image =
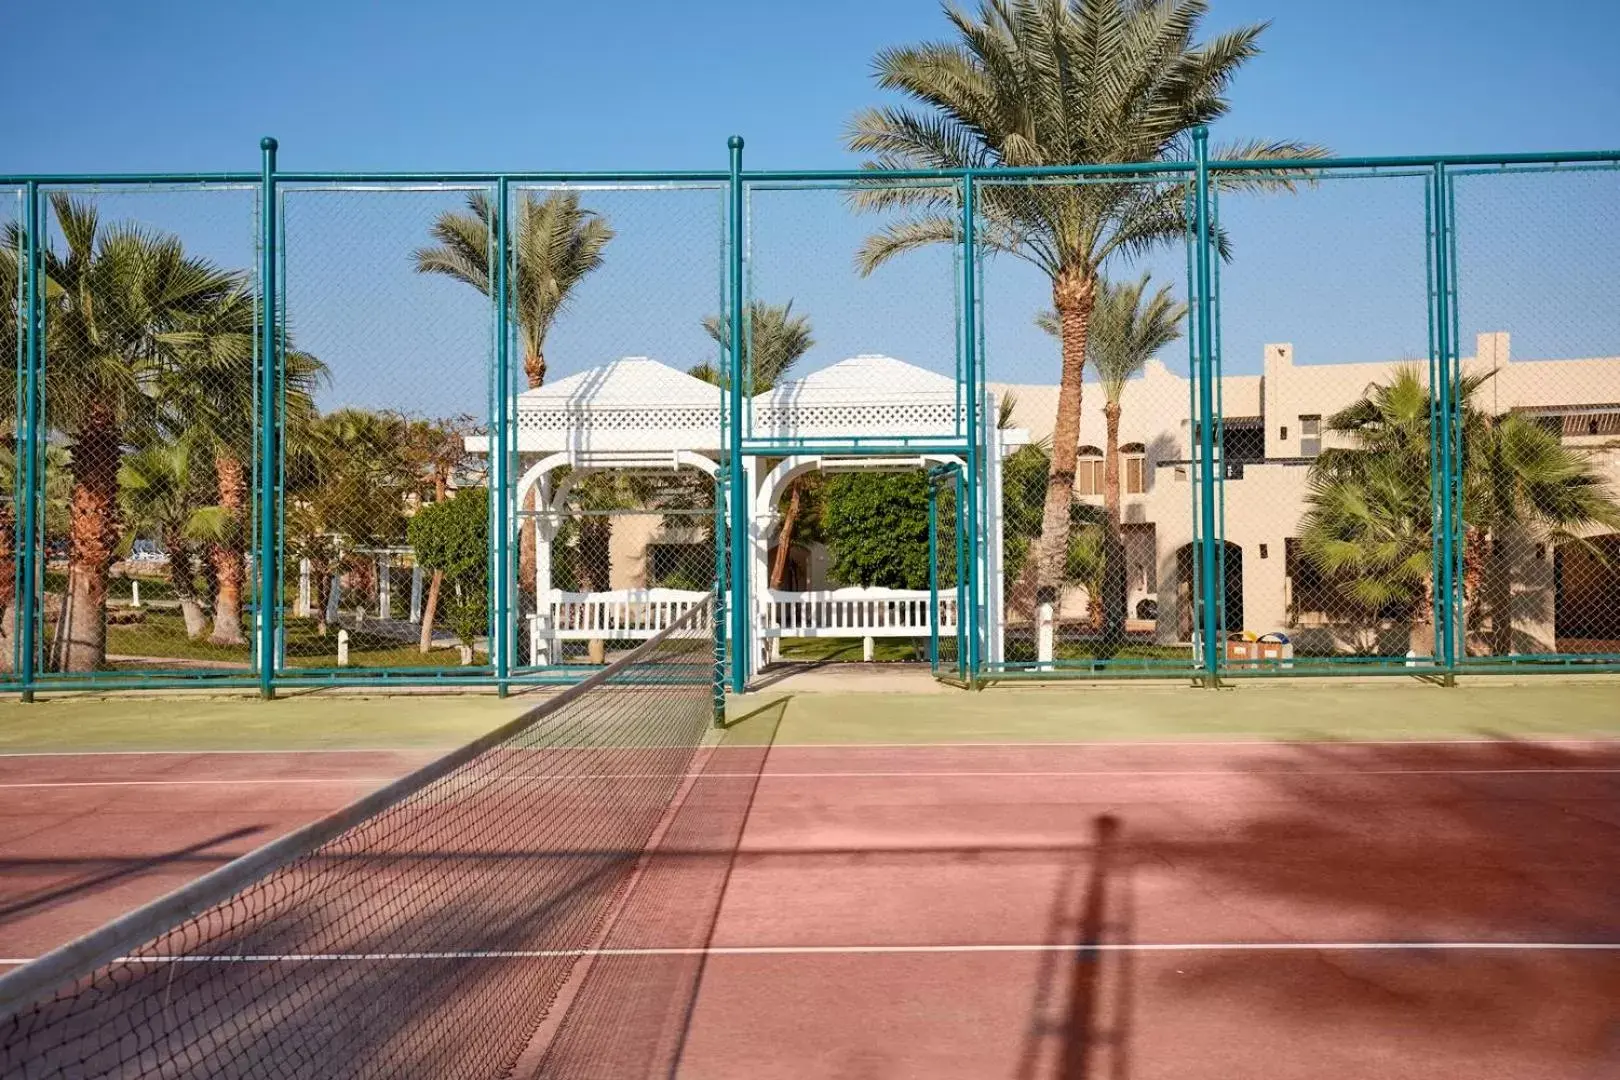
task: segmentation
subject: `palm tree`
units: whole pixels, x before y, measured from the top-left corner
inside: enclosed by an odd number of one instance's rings
[[[1122,531],[1119,436],[1123,392],[1128,381],[1136,376],[1159,351],[1181,337],[1181,324],[1187,313],[1186,305],[1175,300],[1168,285],[1144,298],[1152,277],[1146,272],[1139,280],[1127,284],[1099,280],[1088,340],[1088,356],[1103,391],[1105,424],[1104,469],[1105,542],[1102,553],[1107,568],[1102,580],[1103,648],[1117,647],[1122,639],[1129,602]],[[1061,340],[1061,325],[1054,311],[1043,312],[1036,320],[1041,327]]]
[[[1431,570],[1436,523],[1432,512],[1430,394],[1423,374],[1408,366],[1327,421],[1327,428],[1351,445],[1325,449],[1312,466],[1301,536],[1302,552],[1364,618],[1404,618],[1409,622],[1410,650],[1421,655],[1432,646],[1435,598]],[[1495,374],[1465,375],[1456,390],[1461,403],[1463,519],[1469,549],[1486,551],[1485,605],[1491,619],[1495,648],[1510,649],[1512,629],[1506,536],[1527,533],[1550,542],[1575,540],[1594,526],[1620,527],[1620,503],[1586,452],[1562,445],[1553,433],[1514,413],[1492,416],[1478,407],[1474,396]]]
[[[246,643],[242,623],[242,604],[246,583],[246,552],[249,546],[247,506],[250,486],[248,464],[253,460],[260,429],[255,364],[258,323],[256,296],[244,284],[217,302],[189,315],[173,339],[177,360],[156,391],[166,427],[209,451],[217,485],[217,512],[210,556],[218,586],[214,595],[214,619],[210,642],[237,647]],[[283,422],[290,429],[306,422],[314,413],[313,395],[317,382],[328,374],[324,363],[286,343],[283,349]]]
[[[773,305],[756,300],[750,302],[747,313],[743,369],[747,375],[745,393],[751,395],[767,392],[783,379],[815,343],[809,316],[792,314],[792,300],[783,305]],[[796,479],[788,485],[788,504],[778,536],[776,552],[768,578],[769,588],[779,590],[786,575],[795,531],[805,511],[806,485]],[[704,329],[722,347],[730,347],[730,321],[724,317],[712,314],[703,321]],[[706,363],[692,369],[691,374],[708,382],[723,386],[723,375]]]
[[[205,506],[212,480],[199,469],[193,440],[181,438],[162,441],[132,453],[123,460],[119,475],[120,498],[124,521],[133,533],[149,533],[160,539],[169,557],[168,569],[174,594],[180,604],[188,638],[197,639],[207,630],[207,621],[195,583],[204,539],[219,534],[218,508]]]
[[[853,120],[847,143],[875,168],[941,168],[1118,164],[1190,157],[1191,131],[1226,114],[1226,91],[1239,68],[1258,53],[1261,25],[1241,27],[1199,44],[1194,40],[1209,5],[1203,0],[983,0],[976,16],[949,6],[945,12],[959,40],[884,50],[876,59],[878,85],[921,103],[920,112],[894,107],[862,111]],[[1029,261],[1049,276],[1062,344],[1062,363],[1050,474],[1044,499],[1038,557],[1028,563],[1039,587],[1062,579],[1077,458],[1084,369],[1099,280],[1106,265],[1185,238],[1184,186],[1140,181],[1074,184],[983,184],[977,188],[982,249]],[[951,190],[923,186],[873,187],[858,190],[858,205],[907,213],[866,241],[857,257],[864,274],[899,254],[931,244],[959,242],[959,210]],[[1298,143],[1253,141],[1217,150],[1219,159],[1320,157],[1322,150]]]
[[[298,440],[289,440],[286,482],[287,494],[286,528],[289,559],[309,559],[316,584],[316,615],[320,633],[326,632],[325,615],[331,577],[341,569],[347,555],[353,548],[396,545],[404,540],[407,496],[418,482],[406,472],[401,453],[409,423],[398,415],[348,407],[310,420]],[[370,563],[361,559],[352,568],[369,579]]]
[[[188,323],[241,287],[241,277],[185,252],[179,239],[126,223],[103,228],[93,203],[56,192],[51,201],[66,250],[44,250],[51,422],[69,441],[72,482],[68,597],[55,649],[60,670],[87,671],[101,667],[105,658],[105,618],[108,572],[121,538],[117,479],[125,444],[154,422],[153,388],[165,369],[173,365]]]
[[[449,498],[451,482],[455,474],[469,465],[469,456],[465,448],[465,437],[476,430],[472,417],[463,415],[447,420],[412,420],[408,425],[405,447],[408,471],[424,485],[416,493],[419,502],[442,503]],[[433,569],[422,613],[418,649],[422,655],[430,654],[444,576],[443,569]]]
[[[512,317],[524,347],[523,367],[529,390],[543,386],[546,374],[545,339],[583,277],[603,265],[603,250],[615,234],[604,217],[581,207],[577,192],[557,191],[543,197],[524,191],[516,211],[514,231],[510,232]],[[443,212],[431,230],[438,246],[417,249],[414,256],[418,272],[442,274],[490,295],[494,284],[490,266],[496,211],[485,192],[473,192],[467,197],[468,212]],[[532,592],[537,538],[533,516],[535,492],[529,492],[523,510],[531,512],[528,525],[520,530],[519,590]]]
[[[1463,428],[1464,496],[1464,578],[1466,599],[1478,593],[1479,609],[1490,622],[1489,650],[1497,656],[1514,652],[1512,609],[1512,558],[1524,541],[1545,543],[1551,548],[1567,543],[1581,544],[1602,555],[1585,537],[1597,529],[1620,530],[1620,504],[1613,489],[1587,451],[1562,445],[1558,434],[1515,412],[1491,416],[1471,406],[1465,397]]]

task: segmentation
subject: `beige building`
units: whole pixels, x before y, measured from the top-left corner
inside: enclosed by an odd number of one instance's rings
[[[1225,426],[1224,533],[1226,539],[1228,629],[1289,634],[1298,651],[1403,653],[1407,646],[1405,625],[1373,625],[1350,616],[1295,551],[1311,462],[1334,438],[1325,428],[1326,418],[1362,397],[1371,385],[1388,381],[1403,364],[1426,370],[1425,361],[1399,360],[1314,366],[1287,344],[1265,345],[1263,374],[1227,376],[1220,389]],[[1187,641],[1191,632],[1192,500],[1188,382],[1155,360],[1126,387],[1121,404],[1122,484],[1132,627],[1164,643]],[[1555,427],[1567,445],[1586,448],[1620,493],[1620,357],[1560,360],[1515,359],[1507,332],[1479,334],[1474,354],[1461,362],[1467,374],[1496,372],[1473,397],[1478,407],[1493,413],[1519,411]],[[1609,535],[1593,546],[1551,545],[1526,536],[1511,548],[1515,652],[1612,650],[1620,636],[1620,536]],[[1104,430],[1102,389],[1091,382],[1083,400],[1078,496],[1101,503]],[[1057,387],[1001,384],[991,388],[996,395],[1013,397],[1012,421],[1038,439],[1051,434]],[[1065,598],[1063,619],[1084,614],[1084,591]]]

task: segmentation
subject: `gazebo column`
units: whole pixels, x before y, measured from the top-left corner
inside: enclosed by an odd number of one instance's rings
[[[301,618],[310,618],[313,612],[312,601],[312,561],[306,557],[299,560],[299,576],[297,598],[295,608],[295,616]]]
[[[986,540],[984,582],[986,602],[982,607],[986,659],[998,664],[1004,661],[1005,632],[1004,627],[1005,582],[1004,565],[1004,522],[1002,488],[1002,469],[1005,450],[1001,429],[991,426],[987,434],[988,452],[985,505],[988,518],[984,532]],[[988,396],[986,416],[996,417],[997,402],[993,396]]]
[[[765,624],[764,615],[769,581],[768,562],[768,530],[774,507],[763,505],[759,483],[758,457],[744,457],[745,490],[747,497],[747,519],[749,558],[744,569],[746,590],[749,599],[753,631],[747,676],[752,679],[766,658],[767,643],[761,632]]]
[[[555,663],[561,658],[553,656],[554,642],[551,633],[554,629],[552,586],[554,541],[557,530],[554,518],[551,522],[535,521],[535,591],[536,611],[530,622],[530,663],[539,666]]]
[[[420,624],[422,617],[423,591],[424,578],[423,569],[420,563],[413,560],[409,612],[409,621],[414,624]]]

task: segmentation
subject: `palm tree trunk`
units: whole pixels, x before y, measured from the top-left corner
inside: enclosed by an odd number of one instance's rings
[[[778,545],[769,577],[769,589],[780,590],[789,565],[792,539],[801,510],[801,489],[799,483],[795,482],[790,485],[789,505],[784,517],[778,540]]]
[[[240,646],[246,643],[242,627],[242,598],[246,575],[240,539],[243,529],[243,510],[246,500],[246,478],[241,462],[227,453],[221,452],[215,458],[220,506],[227,520],[227,535],[223,541],[214,545],[212,554],[218,581],[215,599],[214,626],[209,641],[217,645]]]
[[[434,570],[431,576],[429,587],[422,614],[421,627],[419,639],[419,653],[423,655],[430,653],[432,646],[433,634],[443,577],[443,570]],[[437,502],[444,502],[448,496],[448,477],[443,469],[435,472],[435,498]]]
[[[64,640],[57,643],[61,670],[73,672],[94,671],[104,667],[106,655],[106,608],[108,573],[116,550],[119,528],[117,497],[121,450],[116,419],[104,406],[95,406],[78,433],[72,451],[73,486],[70,503],[70,543],[69,584],[63,628]]]
[[[1062,358],[1057,411],[1053,430],[1050,466],[1045,496],[1037,557],[1030,560],[1036,603],[1054,601],[1062,579],[1070,534],[1071,514],[1080,431],[1084,369],[1089,325],[1095,301],[1095,276],[1083,268],[1071,268],[1059,274],[1053,282],[1053,302],[1060,321]]]
[[[1515,650],[1512,610],[1512,570],[1509,557],[1512,546],[1503,535],[1491,535],[1488,550],[1483,553],[1481,573],[1482,580],[1479,586],[1480,605],[1489,618],[1491,627],[1490,642],[1490,655],[1507,656]],[[1476,538],[1464,549],[1465,567],[1471,550],[1482,543]]]
[[[419,653],[425,655],[431,652],[434,626],[443,578],[443,570],[433,570],[424,607],[419,642]]]
[[[582,586],[586,592],[608,591],[611,587],[611,553],[612,519],[609,515],[585,515],[580,522],[579,555],[581,572],[580,577]],[[587,661],[594,664],[605,663],[605,640],[594,637],[587,642]]]
[[[532,515],[536,507],[538,484],[531,488],[525,497],[522,509],[529,513],[519,519],[519,542],[520,552],[518,576],[519,597],[534,598],[537,555],[537,519]],[[543,350],[531,348],[525,351],[524,370],[529,390],[542,387],[547,369]]]
[[[199,601],[193,579],[194,572],[193,555],[182,536],[172,533],[163,540],[171,558],[168,567],[171,584],[177,600],[180,604],[188,639],[197,640],[206,632],[208,623],[203,607]]]
[[[1105,519],[1102,578],[1102,615],[1100,655],[1109,656],[1116,652],[1123,641],[1128,595],[1128,586],[1122,530],[1119,436],[1119,427],[1122,408],[1119,402],[1109,400],[1104,406],[1106,430],[1104,478]]]
[[[1409,651],[1416,656],[1433,656],[1435,642],[1434,633],[1434,599],[1432,588],[1425,586],[1424,595],[1414,607],[1409,632]]]

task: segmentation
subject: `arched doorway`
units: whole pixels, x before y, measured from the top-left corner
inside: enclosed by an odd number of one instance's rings
[[[1609,534],[1580,541],[1565,542],[1555,549],[1554,557],[1556,649],[1561,652],[1608,652],[1620,646],[1620,534]]]
[[[1177,550],[1177,628],[1178,640],[1191,641],[1195,624],[1201,623],[1201,612],[1195,610],[1193,599],[1194,570],[1197,557],[1197,545],[1189,543]],[[1234,542],[1224,542],[1224,629],[1230,631],[1241,630],[1244,625],[1242,548]]]

